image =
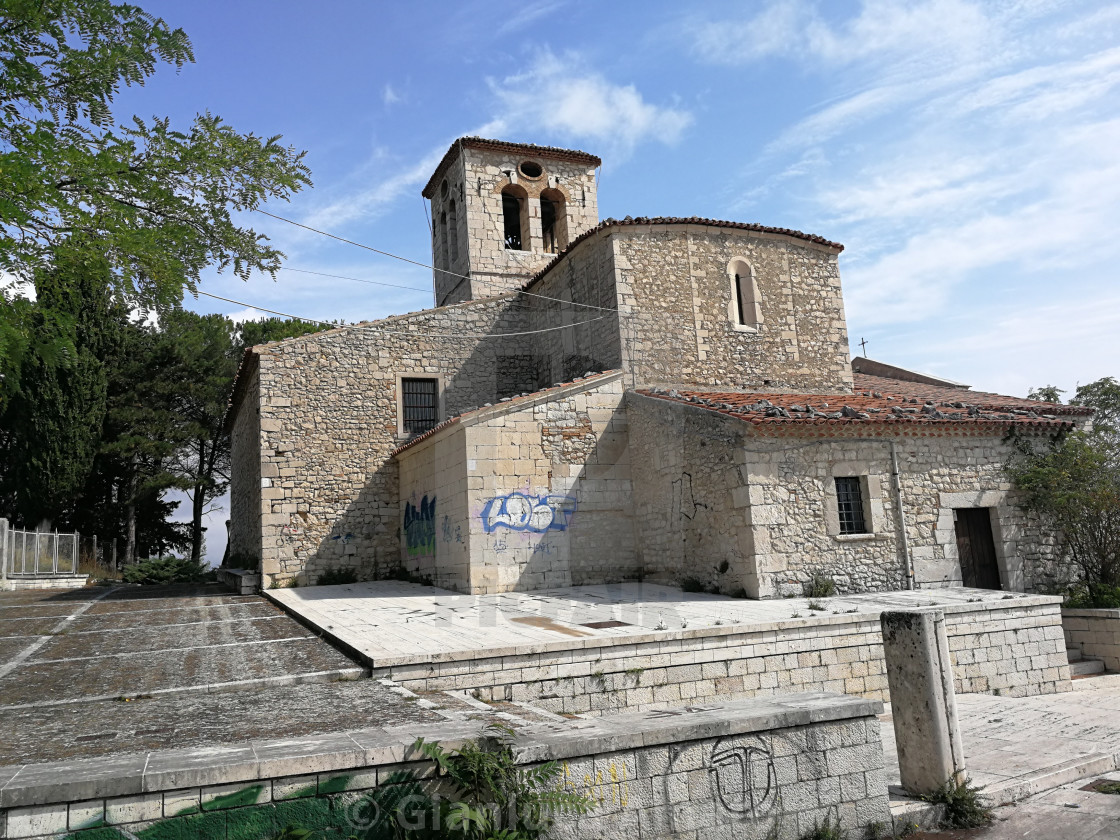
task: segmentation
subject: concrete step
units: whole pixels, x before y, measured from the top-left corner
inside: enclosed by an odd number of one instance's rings
[[[1080,661],[1069,664],[1071,677],[1078,676],[1085,676],[1095,674],[1103,673],[1104,669],[1104,664],[1102,661],[1093,659],[1083,659]]]
[[[1071,664],[1082,660],[1083,656],[1080,648],[1067,648],[1066,651],[1068,663]]]

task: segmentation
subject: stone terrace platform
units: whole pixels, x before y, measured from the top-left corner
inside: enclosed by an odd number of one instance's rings
[[[326,587],[272,590],[264,594],[308,626],[323,634],[371,668],[375,677],[388,677],[415,691],[467,690],[486,701],[531,702],[554,713],[581,714],[663,707],[697,700],[796,691],[832,691],[888,700],[879,626],[879,613],[890,609],[939,608],[945,610],[959,691],[1022,696],[1068,690],[1069,678],[1058,598],[960,588],[879,593],[821,599],[743,600],[640,583],[576,587],[525,593],[469,595],[402,582],[382,581]]]

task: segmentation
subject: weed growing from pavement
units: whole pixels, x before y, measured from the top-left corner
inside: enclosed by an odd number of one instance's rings
[[[923,797],[925,801],[944,806],[944,814],[941,821],[941,827],[948,829],[964,829],[984,827],[990,824],[994,819],[993,810],[984,800],[981,787],[975,786],[970,779],[959,782],[951,778],[934,792]]]

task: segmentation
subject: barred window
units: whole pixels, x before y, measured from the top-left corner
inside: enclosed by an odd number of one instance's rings
[[[868,533],[864,509],[860,477],[837,477],[835,481],[838,506],[840,534],[859,534]]]
[[[438,380],[433,378],[402,378],[403,406],[403,429],[409,433],[422,433],[432,428],[439,422],[438,409]]]

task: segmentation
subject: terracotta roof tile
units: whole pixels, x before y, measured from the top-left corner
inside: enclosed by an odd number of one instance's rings
[[[801,427],[818,429],[859,426],[902,429],[917,426],[944,430],[1002,431],[1012,426],[1038,431],[1059,431],[1072,427],[1072,422],[1049,413],[1043,414],[1020,408],[1001,410],[987,408],[967,400],[972,393],[962,389],[952,389],[957,400],[936,402],[877,391],[830,395],[691,391],[683,389],[651,388],[637,391],[648,396],[691,405],[735,417],[762,429],[789,430]]]
[[[924,384],[884,377],[855,373],[854,380],[856,392],[874,391],[939,403],[965,402],[986,410],[1005,411],[1024,410],[1042,414],[1069,416],[1089,416],[1094,412],[1091,408],[1058,404],[960,388]]]
[[[581,377],[577,377],[570,381],[556,384],[550,387],[508,398],[503,399],[494,404],[488,404],[482,407],[469,410],[445,420],[423,433],[398,446],[391,454],[395,456],[424,440],[447,428],[456,424],[464,419],[487,409],[497,406],[515,405],[520,402],[524,402],[542,395],[582,382],[592,382],[598,379],[617,373],[617,370],[608,370],[598,373],[590,373]]]
[[[443,176],[447,168],[457,155],[460,147],[474,148],[501,151],[508,151],[528,155],[540,155],[552,158],[584,163],[597,167],[601,165],[601,159],[597,156],[583,151],[531,144],[487,139],[474,136],[465,136],[454,141],[447,151],[422,191],[424,198],[430,198],[434,195],[437,185]]]

